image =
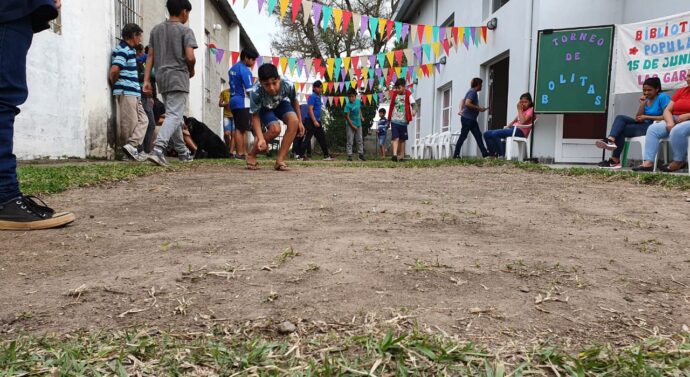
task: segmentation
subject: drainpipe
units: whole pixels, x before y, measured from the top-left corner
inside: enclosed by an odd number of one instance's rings
[[[432,118],[432,127],[431,132],[433,135],[435,127],[437,123],[436,120],[436,114],[437,116],[436,107],[437,97],[436,78],[437,74],[434,72],[433,79],[433,86],[432,91],[433,89],[432,104],[432,113],[435,114]],[[438,0],[434,0],[434,25],[438,25]]]
[[[535,80],[535,73],[532,69],[531,64],[532,60],[533,42],[534,16],[535,0],[530,0],[529,15],[528,13],[529,21],[529,28],[527,32],[526,41],[526,51],[529,52],[525,55],[524,62],[525,68],[527,72],[525,77],[528,77],[527,90],[526,92],[531,92],[534,87],[533,81]],[[528,156],[531,160],[534,149],[534,143],[535,135],[534,137],[535,128],[533,127],[531,132],[533,133],[530,142],[531,143],[530,150],[530,156]],[[533,96],[537,93],[533,93],[532,92]]]

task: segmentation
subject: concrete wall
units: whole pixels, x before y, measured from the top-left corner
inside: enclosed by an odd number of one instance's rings
[[[555,0],[512,0],[493,13],[490,0],[430,0],[422,3],[414,18],[406,22],[426,24],[441,24],[453,13],[456,26],[468,26],[485,25],[491,17],[498,18],[498,29],[490,33],[488,45],[466,49],[460,47],[459,53],[451,52],[441,73],[431,78],[421,79],[415,89],[415,97],[422,100],[422,122],[421,137],[439,131],[441,113],[439,88],[450,85],[452,89],[452,101],[455,107],[451,124],[451,132],[460,132],[460,123],[457,108],[473,77],[482,77],[488,83],[488,68],[493,62],[506,56],[510,58],[508,118],[514,117],[514,104],[522,92],[533,92],[536,55],[536,37],[538,30],[544,29],[592,26],[633,22],[670,15],[688,10],[687,4],[679,0],[662,0],[651,5],[646,0],[581,0],[577,1]],[[541,115],[535,131],[533,156],[560,161],[585,162],[597,162],[602,152],[594,147],[592,140],[562,140],[562,117],[555,115]],[[634,112],[637,105],[636,96],[612,96],[609,121],[619,114]],[[462,155],[478,156],[478,148],[470,137],[463,147]],[[485,90],[480,93],[480,103],[487,104],[489,93],[485,84]],[[479,121],[483,130],[487,130],[486,115],[481,115]],[[631,158],[639,158],[639,152],[632,151]],[[413,143],[408,143],[409,154]],[[535,10],[532,17],[532,3]]]

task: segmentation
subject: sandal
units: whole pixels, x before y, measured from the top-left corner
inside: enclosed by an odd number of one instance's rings
[[[247,162],[246,165],[246,169],[249,170],[253,171],[260,170],[260,168],[258,162],[252,163]]]
[[[674,161],[665,166],[660,167],[660,170],[664,172],[675,172],[683,169],[687,167],[687,163],[683,162]]]
[[[279,171],[281,171],[286,172],[291,170],[287,165],[283,163],[284,164],[275,164],[274,166],[274,170]]]

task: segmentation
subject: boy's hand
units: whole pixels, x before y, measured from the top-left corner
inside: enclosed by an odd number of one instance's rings
[[[260,152],[264,152],[267,151],[267,144],[265,139],[262,138],[257,141],[257,147]]]
[[[191,69],[189,73],[189,77],[192,78],[195,76],[195,70],[193,69]]]
[[[153,92],[151,83],[150,81],[146,81],[142,90],[142,91],[145,95],[152,96]]]
[[[297,137],[301,138],[302,137],[305,135],[305,128],[302,122],[299,122],[298,127]]]

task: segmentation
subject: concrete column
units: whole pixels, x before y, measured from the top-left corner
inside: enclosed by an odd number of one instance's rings
[[[190,82],[190,89],[187,115],[199,119],[203,119],[204,103],[205,94],[204,89],[205,85],[204,80],[204,69],[208,55],[207,47],[205,44],[205,18],[206,12],[205,5],[205,1],[201,0],[192,0],[192,11],[187,25],[193,30],[199,48],[195,52],[196,60],[195,71],[195,75]]]

